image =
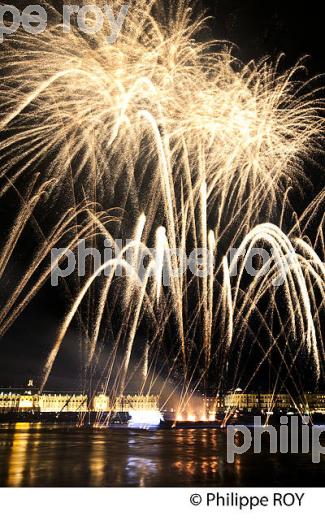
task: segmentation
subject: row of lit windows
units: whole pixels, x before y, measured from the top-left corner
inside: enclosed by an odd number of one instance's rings
[[[55,412],[64,411],[84,411],[87,407],[87,397],[83,395],[79,395],[49,394],[40,395],[16,394],[6,394],[2,393],[0,396],[0,408],[37,408],[41,411]],[[124,409],[132,408],[137,409],[145,409],[158,407],[158,398],[154,396],[127,396],[122,399],[118,398],[115,405],[115,409],[119,408]],[[94,411],[109,411],[109,398],[104,395],[99,395],[94,398],[93,407]]]

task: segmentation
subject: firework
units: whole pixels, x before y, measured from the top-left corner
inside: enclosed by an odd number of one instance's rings
[[[319,194],[300,218],[292,213],[288,192],[301,191],[307,179],[305,164],[322,149],[324,103],[311,83],[297,80],[304,70],[302,61],[287,72],[280,72],[282,60],[243,64],[234,57],[231,45],[218,42],[201,43],[195,39],[208,20],[194,17],[187,0],[164,9],[160,3],[141,0],[131,4],[120,35],[114,46],[107,43],[105,29],[88,37],[72,26],[70,32],[64,34],[60,14],[51,8],[53,21],[45,32],[36,36],[19,31],[6,40],[0,94],[3,138],[0,145],[0,175],[10,177],[11,185],[40,171],[54,205],[68,197],[75,208],[86,200],[105,209],[119,208],[119,218],[111,225],[94,211],[88,211],[91,244],[105,238],[114,241],[129,234],[133,240],[78,286],[43,370],[41,388],[45,385],[65,335],[77,312],[82,316],[88,378],[100,363],[101,379],[113,393],[122,393],[138,369],[143,389],[149,392],[159,381],[162,393],[168,380],[173,382],[183,404],[200,384],[214,377],[216,392],[226,382],[231,389],[241,385],[241,364],[247,344],[261,352],[259,359],[253,366],[247,386],[265,362],[272,366],[272,355],[276,351],[286,375],[280,378],[283,386],[289,378],[300,391],[295,371],[297,359],[302,352],[312,361],[316,381],[323,376],[324,345],[321,321],[324,311],[324,246],[322,206],[325,192]],[[169,252],[181,247],[187,252],[193,246],[209,253],[217,260],[212,268],[203,257],[204,278],[184,274],[171,278],[167,289],[162,280],[163,262],[175,270],[178,261]],[[247,281],[244,274],[245,261],[255,245],[272,250],[272,257],[255,278]],[[158,254],[150,257],[141,280],[136,273],[140,255],[153,245]],[[147,336],[138,365],[131,362],[138,336],[145,327]],[[2,332],[6,331],[18,313],[8,317],[9,305],[2,310]],[[115,270],[126,269],[129,277],[116,284]],[[82,236],[77,226],[72,239],[72,249]],[[311,221],[318,222],[316,233],[309,235]],[[113,11],[121,9],[122,1],[112,2]],[[110,266],[112,274],[104,279],[103,270]],[[6,182],[1,192],[4,197],[10,185]],[[32,273],[38,265],[36,260],[29,266]],[[233,276],[234,264],[239,264],[239,272]],[[21,217],[26,221],[31,217],[28,211]],[[237,246],[235,258],[229,252]],[[276,283],[285,272],[282,285]]]

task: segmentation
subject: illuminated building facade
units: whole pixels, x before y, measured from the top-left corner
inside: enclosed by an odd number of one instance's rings
[[[226,395],[224,399],[224,407],[227,409],[235,408],[234,409],[251,411],[257,409],[264,411],[271,411],[274,409],[280,410],[294,409],[298,409],[302,412],[319,413],[325,413],[325,394],[315,393],[307,393],[301,396],[300,400],[296,401],[288,394],[284,393],[277,394],[263,393],[244,393],[234,392]]]
[[[307,406],[311,414],[312,413],[324,413],[325,415],[325,394],[316,393],[314,394],[308,393],[304,396],[307,402]],[[301,406],[305,407],[306,403],[301,403]]]
[[[91,411],[98,412],[123,411],[125,412],[147,410],[154,411],[159,410],[158,396],[142,395],[131,395],[119,397],[111,404],[109,397],[103,394],[97,395],[92,399],[91,406],[88,407],[88,399],[86,395],[80,394],[67,394],[55,393],[33,394],[31,390],[20,393],[16,392],[0,392],[0,412],[26,412],[30,411],[44,413],[74,413]]]
[[[51,394],[32,394],[32,392],[18,393],[8,393],[0,392],[0,411],[5,411],[9,412],[20,411],[24,412],[31,411],[44,413],[77,412],[87,411],[87,397],[83,395]]]
[[[85,394],[49,393],[39,394],[29,390],[0,391],[0,413],[21,412],[59,413],[100,412],[106,413],[115,412],[126,412],[133,416],[135,412],[155,412],[160,410],[159,396],[151,395],[133,395],[119,396],[113,400],[108,396],[104,394],[95,395],[90,402]],[[325,394],[317,393],[307,393],[295,403],[290,395],[285,393],[276,394],[264,393],[251,393],[233,392],[221,397],[203,397],[199,415],[209,420],[214,419],[217,412],[231,409],[253,411],[257,409],[263,411],[298,409],[302,413],[306,412],[313,413],[325,413]]]
[[[235,408],[240,410],[245,409],[249,411],[254,409],[265,410],[271,410],[275,408],[280,410],[295,407],[292,399],[289,394],[282,393],[274,395],[269,393],[243,393],[235,392],[226,395],[224,401],[226,408]]]
[[[0,395],[0,410],[9,412],[11,411],[15,411],[19,409],[19,406],[21,395],[15,393],[11,393],[11,392],[7,393],[1,392]]]
[[[128,412],[132,410],[139,410],[137,411],[146,410],[159,410],[159,396],[149,395],[136,395],[118,396],[115,400],[111,400],[107,395],[103,394],[99,394],[93,398],[92,403],[91,410],[98,412],[108,412],[113,411],[122,412]]]
[[[45,413],[51,413],[78,412],[84,412],[88,411],[87,400],[87,396],[80,394],[82,395],[51,394],[43,394],[38,396],[39,398],[39,404],[40,412]]]
[[[118,411],[126,411],[139,410],[137,411],[146,410],[153,410],[151,411],[159,410],[159,396],[145,395],[129,395],[125,396],[118,397],[116,401],[115,408]]]

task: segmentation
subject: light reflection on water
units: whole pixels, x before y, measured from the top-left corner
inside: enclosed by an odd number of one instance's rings
[[[270,455],[265,448],[261,455],[255,455],[251,452],[236,458],[234,464],[228,464],[226,460],[226,432],[218,430],[159,430],[155,432],[120,430],[86,430],[60,425],[49,425],[18,423],[14,425],[0,425],[0,486],[195,486],[210,486],[317,485],[323,485],[325,470],[325,460],[318,464],[312,464],[310,455]]]

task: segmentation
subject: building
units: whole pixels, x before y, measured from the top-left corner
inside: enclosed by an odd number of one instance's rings
[[[82,412],[87,411],[87,396],[83,395],[67,394],[34,394],[30,391],[21,392],[8,393],[0,392],[0,411],[13,412],[27,412],[29,411],[45,413],[76,412]]]
[[[145,410],[150,410],[152,411],[159,410],[159,396],[149,395],[129,395],[123,396],[117,398],[115,405],[115,411],[127,411],[138,410],[136,411]]]
[[[19,404],[21,396],[20,394],[10,392],[6,393],[2,392],[0,394],[0,411],[7,411],[5,412],[17,411],[19,408]]]
[[[49,394],[45,393],[38,396],[39,405],[39,409],[41,413],[61,413],[70,412],[68,413],[87,412],[88,410],[88,400],[86,395],[78,394]]]
[[[109,412],[110,410],[110,400],[108,396],[104,394],[94,396],[92,401],[92,405],[91,407],[92,411],[99,412]]]
[[[53,393],[44,393],[42,394],[34,393],[30,390],[17,390],[10,392],[1,391],[0,395],[0,412],[6,412],[31,411],[45,413],[74,413],[91,411],[98,412],[107,412],[114,411],[119,412],[123,411],[127,412],[131,410],[142,411],[144,410],[151,411],[159,410],[159,400],[158,396],[146,395],[135,395],[119,396],[112,402],[108,395],[102,394],[97,395],[92,399],[90,407],[88,404],[88,397],[83,394]]]
[[[86,394],[62,393],[47,393],[39,394],[28,387],[28,389],[7,391],[0,391],[0,413],[19,412],[60,413],[99,412],[107,413],[112,412],[128,412],[131,416],[135,412],[156,412],[160,410],[159,395],[133,395],[119,396],[113,399],[104,394],[96,394],[90,402]],[[255,409],[263,411],[298,409],[302,413],[325,413],[325,394],[317,393],[306,393],[294,402],[290,395],[285,393],[274,394],[268,393],[245,393],[237,391],[224,396],[208,397],[195,398],[195,411],[208,419],[213,420],[218,411],[231,410],[246,410],[250,412]]]
[[[281,394],[261,393],[250,393],[234,392],[226,395],[224,399],[225,408],[234,408],[240,410],[244,409],[248,411],[255,409],[266,411],[274,409],[287,409],[295,406],[293,401],[290,395],[282,393]]]
[[[305,406],[308,407],[310,413],[325,413],[325,394],[315,393],[316,394],[308,393],[304,396],[306,401],[305,403],[301,403],[300,402],[301,406]]]

